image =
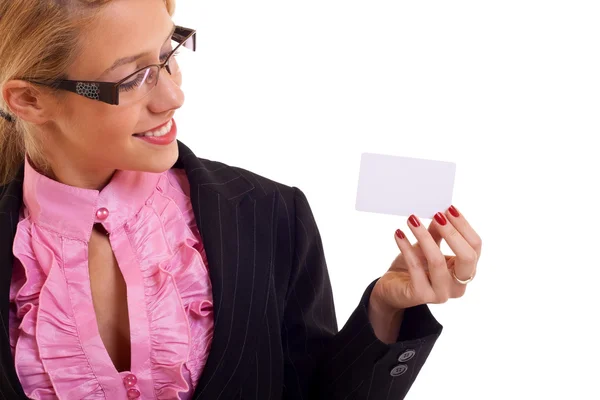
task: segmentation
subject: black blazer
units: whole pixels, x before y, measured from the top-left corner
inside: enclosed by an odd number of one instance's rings
[[[191,150],[179,142],[179,159],[173,168],[184,168],[189,178],[191,199],[198,227],[205,247],[213,290],[215,326],[212,346],[193,398],[200,400],[234,399],[255,400],[304,399],[336,399],[387,400],[404,398],[429,354],[442,329],[425,305],[406,310],[398,343],[386,345],[377,339],[368,320],[367,305],[374,281],[368,286],[358,306],[342,330],[338,333],[331,286],[318,229],[305,195],[297,188],[278,183],[243,169],[196,157]],[[23,391],[16,375],[8,337],[9,290],[13,261],[12,247],[22,201],[23,167],[19,176],[9,184],[0,188],[0,399],[25,399]]]

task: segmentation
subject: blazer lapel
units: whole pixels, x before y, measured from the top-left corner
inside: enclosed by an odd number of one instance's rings
[[[210,276],[212,283],[215,325],[212,345],[207,362],[196,389],[194,399],[208,400],[231,399],[239,393],[243,380],[250,371],[246,364],[254,360],[259,329],[264,319],[270,274],[273,267],[273,246],[275,235],[274,215],[279,198],[275,193],[256,197],[255,186],[234,169],[216,162],[197,159],[189,149],[180,143],[180,160],[189,178],[191,198],[198,226],[205,248]]]
[[[13,254],[12,249],[22,203],[22,193],[24,168],[22,166],[17,177],[9,184],[0,189],[0,325],[0,370],[0,398],[14,399],[19,398],[25,398],[22,388],[17,377],[10,347],[9,334],[9,293],[12,274],[13,260]]]

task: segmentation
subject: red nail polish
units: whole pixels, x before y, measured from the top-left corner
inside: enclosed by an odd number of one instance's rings
[[[403,232],[399,229],[397,229],[396,232],[395,232],[397,236],[401,239],[405,239],[405,236]]]
[[[457,217],[461,216],[460,215],[456,208],[452,205],[448,209],[452,216]]]
[[[444,215],[439,212],[437,213],[436,213],[434,217],[437,222],[441,225],[446,225],[447,221]]]
[[[419,227],[420,225],[420,223],[416,216],[412,215],[409,218],[409,222],[415,227]]]

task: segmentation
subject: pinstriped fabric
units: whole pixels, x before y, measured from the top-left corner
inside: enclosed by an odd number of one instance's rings
[[[213,342],[205,368],[194,394],[196,400],[240,399],[249,400],[402,399],[416,378],[442,329],[425,305],[406,310],[404,323],[397,343],[387,346],[375,337],[368,320],[367,305],[374,281],[367,287],[355,311],[342,329],[338,331],[331,287],[320,236],[306,196],[300,189],[284,185],[243,169],[196,157],[190,149],[179,142],[180,157],[174,167],[185,169],[190,183],[190,193],[198,228],[203,239],[212,281],[215,323]],[[21,187],[18,179],[0,191],[0,314],[6,322],[8,313],[8,288],[12,266],[11,245],[21,201]],[[7,339],[7,326],[0,333],[0,399],[24,399],[15,374]],[[390,371],[399,364],[398,358],[405,350],[414,350],[415,356],[406,362],[406,372],[399,376],[391,376]]]

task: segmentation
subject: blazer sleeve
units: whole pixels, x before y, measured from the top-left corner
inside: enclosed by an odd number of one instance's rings
[[[305,195],[300,189],[294,187],[294,207],[295,211],[293,260],[282,325],[282,344],[284,348],[284,388],[283,399],[325,400],[344,399],[378,400],[403,399],[418,375],[442,330],[442,326],[434,318],[426,305],[419,306],[407,309],[397,342],[390,345],[381,342],[375,335],[368,317],[368,304],[371,292],[377,280],[373,281],[366,289],[357,307],[342,329],[338,331],[332,291],[320,236],[312,211]]]

